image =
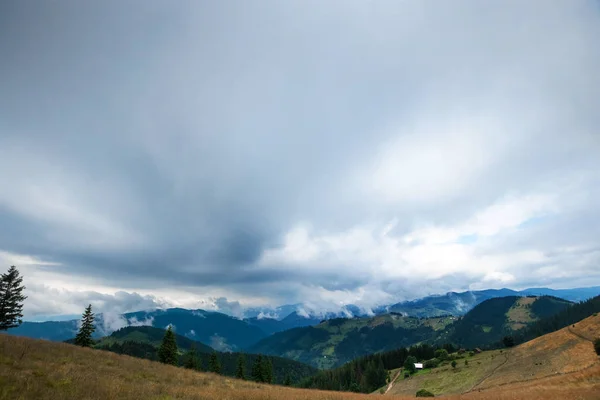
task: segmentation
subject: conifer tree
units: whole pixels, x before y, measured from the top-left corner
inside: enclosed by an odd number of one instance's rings
[[[86,347],[92,347],[93,343],[92,335],[95,330],[94,319],[94,315],[92,312],[92,308],[91,303],[85,310],[82,316],[81,326],[75,338],[74,344],[79,346]]]
[[[245,365],[246,363],[245,358],[243,354],[240,354],[238,358],[238,362],[236,372],[236,378],[244,380],[246,379],[245,372]]]
[[[284,386],[291,386],[292,384],[292,382],[291,377],[289,373],[286,373],[284,380]]]
[[[184,367],[189,369],[198,370],[200,365],[198,355],[196,350],[196,346],[193,342],[192,344],[186,355],[185,360]]]
[[[159,361],[166,364],[174,365],[178,365],[178,350],[175,335],[173,331],[171,326],[169,326],[163,338],[163,340],[159,348],[158,353]]]
[[[221,372],[221,365],[216,352],[214,352],[210,355],[209,362],[209,371],[218,374],[222,373]]]
[[[0,278],[0,331],[19,326],[22,322],[22,314],[23,302],[27,297],[22,294],[22,292],[25,288],[22,284],[23,279],[15,266],[11,266],[7,273],[2,274]]]
[[[272,383],[273,381],[273,367],[270,358],[266,356],[262,358],[261,368],[262,378],[262,382],[267,383]]]
[[[263,374],[262,367],[263,363],[262,359],[263,359],[262,355],[259,354],[255,359],[254,363],[252,367],[251,375],[252,379],[253,380],[257,382],[264,382],[263,378]]]

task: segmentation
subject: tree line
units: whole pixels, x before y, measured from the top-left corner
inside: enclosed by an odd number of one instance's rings
[[[198,352],[194,344],[183,354],[178,347],[175,334],[170,325],[165,332],[161,345],[157,348],[150,343],[130,341],[102,345],[95,348],[122,354],[148,359],[175,366],[179,366],[197,371],[210,372],[262,383],[290,385],[306,375],[306,371],[299,371],[294,368],[292,361],[277,359],[278,368],[274,369],[273,364],[273,358],[261,355],[237,353],[221,353],[214,351],[209,354]],[[94,323],[94,315],[90,304],[83,313],[79,330],[72,344],[90,348],[95,345],[92,335],[95,330]]]
[[[405,366],[405,362],[410,365],[418,360],[428,360],[434,358],[436,350],[444,349],[448,352],[454,352],[458,349],[450,344],[435,347],[427,344],[423,344],[405,348],[400,348],[393,350],[364,356],[349,362],[338,368],[321,372],[314,376],[303,380],[298,386],[304,388],[339,391],[370,393],[385,385],[389,379],[388,371]]]

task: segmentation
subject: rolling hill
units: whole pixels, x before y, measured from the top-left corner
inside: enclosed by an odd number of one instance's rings
[[[510,296],[506,297],[488,299],[475,307],[436,338],[436,343],[444,343],[449,342],[462,347],[471,348],[477,347],[488,348],[499,344],[504,336],[511,335],[539,320],[556,314],[572,306],[572,303],[565,300],[549,296],[533,297],[525,297]]]
[[[563,388],[558,388],[552,398],[564,398],[574,394],[583,380],[600,394],[600,359],[593,350],[592,340],[600,336],[600,316],[596,315],[557,331],[540,337],[510,349],[488,351],[459,359],[455,369],[447,363],[437,368],[423,370],[406,379],[400,373],[387,391],[387,395],[404,394],[412,394],[421,389],[425,389],[437,395],[443,395],[465,393],[478,393],[482,394],[504,392],[507,388],[520,387],[541,388],[549,382],[562,382]]]
[[[368,318],[332,319],[311,327],[297,328],[275,334],[262,340],[248,350],[252,352],[282,356],[324,369],[335,367],[360,356],[381,351],[408,346],[415,343],[435,338],[438,333],[454,321],[455,317],[445,317],[422,319],[394,314],[388,314]]]
[[[95,345],[96,348],[105,348],[115,344],[123,344],[127,342],[146,343],[155,347],[159,347],[165,334],[164,329],[147,326],[136,326],[138,327],[129,326],[118,330],[109,335],[98,340]],[[199,353],[210,353],[214,351],[211,347],[199,342],[190,339],[184,336],[175,333],[176,341],[178,348],[184,350],[189,350],[193,344]]]
[[[289,388],[280,386],[260,384],[183,369],[154,362],[66,344],[0,334],[0,399],[45,400],[74,400],[78,399],[99,400],[110,399],[123,400],[146,399],[163,400],[181,398],[197,400],[366,400],[373,397],[368,395]],[[556,398],[567,400],[598,400],[600,368],[597,361],[586,369],[544,376],[538,379],[531,379],[525,374],[513,381],[508,378],[505,383],[493,386],[488,382],[481,388],[462,395],[449,395],[444,398],[451,400],[536,400]],[[409,396],[389,394],[391,399],[414,399],[414,392]],[[585,334],[589,333],[582,324],[582,331],[576,332]],[[542,346],[534,351],[544,351]],[[576,357],[572,363],[577,363]]]
[[[150,360],[158,361],[158,350],[165,333],[164,329],[145,326],[138,327],[126,327],[114,332],[109,336],[103,338],[96,342],[93,348]],[[273,366],[274,383],[282,383],[288,375],[292,382],[297,382],[316,373],[317,369],[296,361],[280,357],[271,356],[270,359]],[[198,356],[200,366],[202,370],[209,370],[208,362],[210,354],[216,351],[210,347],[180,335],[176,334],[176,341],[179,352],[179,364],[184,365],[186,352],[194,345]],[[238,360],[240,353],[230,352],[217,352],[222,368],[222,375],[235,376]],[[258,355],[254,354],[244,354],[246,370],[249,374]]]

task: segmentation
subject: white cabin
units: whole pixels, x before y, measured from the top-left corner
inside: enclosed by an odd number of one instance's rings
[[[421,363],[414,363],[415,368],[418,369],[423,369],[423,364]]]

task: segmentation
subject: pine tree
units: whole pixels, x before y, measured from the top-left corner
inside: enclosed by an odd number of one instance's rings
[[[186,355],[185,360],[184,367],[189,369],[198,370],[200,365],[197,353],[195,344],[193,342],[192,344]]]
[[[166,364],[174,365],[178,365],[178,350],[175,335],[173,331],[171,326],[169,326],[163,338],[163,340],[159,349],[158,352],[159,361]]]
[[[209,362],[209,371],[218,374],[222,373],[221,372],[221,365],[218,357],[216,352],[214,352],[210,355]]]
[[[264,382],[262,367],[263,363],[262,359],[262,355],[259,354],[256,358],[252,367],[251,375],[252,379],[253,380],[257,382]]]
[[[273,367],[270,358],[266,356],[262,358],[261,368],[262,378],[262,382],[267,383],[272,383],[273,381]]]
[[[27,297],[21,294],[25,287],[21,285],[23,279],[15,266],[11,266],[7,273],[1,275],[0,280],[0,331],[19,326],[22,322],[22,316],[23,302]]]
[[[291,386],[292,384],[292,382],[291,377],[289,373],[286,373],[284,380],[284,386]]]
[[[245,358],[243,354],[240,354],[238,358],[238,362],[236,372],[236,378],[244,380],[246,379],[245,372],[245,365],[246,363]]]
[[[94,320],[94,315],[92,312],[92,308],[91,303],[85,310],[82,316],[81,326],[75,338],[75,345],[86,347],[91,347],[94,343],[92,337],[93,332],[95,331]]]

